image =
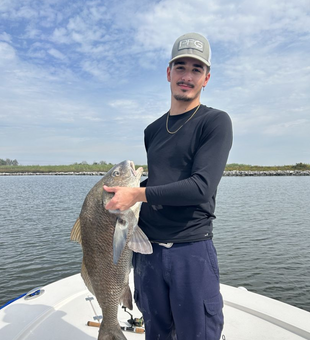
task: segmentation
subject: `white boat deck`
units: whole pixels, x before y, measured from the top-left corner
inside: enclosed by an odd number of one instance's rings
[[[81,340],[92,340],[97,339],[99,328],[87,326],[87,321],[95,321],[96,316],[100,316],[101,312],[96,299],[89,300],[92,296],[85,286],[80,274],[77,274],[43,287],[44,293],[30,300],[23,298],[17,300],[0,310],[0,340],[66,340],[70,339]],[[232,340],[274,340],[291,340],[310,339],[310,313],[297,308],[254,293],[225,285],[221,285],[221,290],[224,300],[224,307],[225,325],[221,339]],[[131,317],[120,306],[119,313],[120,326],[126,326],[126,321]],[[123,331],[128,340],[133,339],[145,339],[144,334]],[[132,311],[128,311],[137,319],[141,314],[136,308]]]

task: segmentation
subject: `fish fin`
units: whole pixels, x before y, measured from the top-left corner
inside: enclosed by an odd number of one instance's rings
[[[137,224],[134,228],[133,234],[131,238],[128,242],[128,246],[132,251],[143,254],[152,254],[153,252],[152,244],[151,243],[145,234],[142,230]]]
[[[125,246],[128,233],[128,224],[125,220],[121,218],[117,218],[114,234],[113,241],[113,261],[115,265],[118,261]]]
[[[124,289],[122,294],[120,298],[120,303],[125,307],[130,309],[131,310],[133,309],[132,296],[132,294],[129,285],[127,285]]]
[[[70,239],[73,241],[75,241],[81,244],[82,243],[81,232],[80,218],[78,218],[75,223],[71,231]]]
[[[81,270],[81,275],[83,279],[86,286],[90,292],[94,295],[95,295],[94,290],[92,286],[91,281],[89,277],[87,269],[84,262],[84,260],[83,258]]]
[[[99,331],[98,340],[125,340],[127,339],[123,333],[119,324],[117,324],[112,328],[108,324],[108,326],[103,323],[105,322],[101,322],[100,328]]]

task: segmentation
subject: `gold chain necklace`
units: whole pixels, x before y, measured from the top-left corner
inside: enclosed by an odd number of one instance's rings
[[[197,112],[200,107],[201,104],[199,104],[197,108],[191,116],[187,119],[185,123],[180,126],[177,130],[172,132],[172,131],[169,130],[168,125],[170,113],[170,110],[168,111],[167,116],[166,125],[166,129],[169,134],[174,134],[178,132],[188,121],[192,119]]]

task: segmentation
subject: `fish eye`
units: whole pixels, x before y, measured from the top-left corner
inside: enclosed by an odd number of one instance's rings
[[[120,176],[120,172],[116,170],[113,172],[113,176],[116,177]]]

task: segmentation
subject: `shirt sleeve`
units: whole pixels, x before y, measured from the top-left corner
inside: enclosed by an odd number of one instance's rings
[[[147,202],[152,205],[187,206],[201,204],[207,202],[216,193],[217,187],[223,174],[231,147],[232,143],[232,125],[231,120],[227,113],[221,111],[221,114],[216,115],[213,120],[210,128],[208,128],[203,136],[193,162],[192,171],[190,177],[179,181],[163,185],[146,187],[146,194]]]

